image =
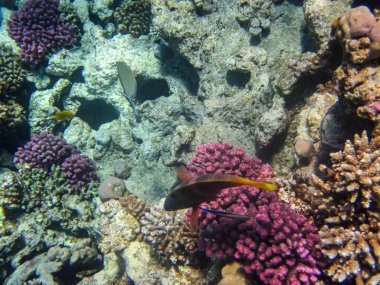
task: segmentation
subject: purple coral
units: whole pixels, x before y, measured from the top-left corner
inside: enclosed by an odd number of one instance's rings
[[[79,152],[75,146],[68,144],[64,138],[56,136],[50,133],[46,132],[41,133],[33,136],[31,139],[23,148],[19,147],[17,152],[15,154],[14,163],[15,165],[27,163],[33,168],[43,168],[47,170],[54,164],[61,164],[65,159],[71,155]]]
[[[73,190],[78,190],[86,185],[91,181],[96,179],[95,164],[89,157],[80,154],[76,146],[72,144],[68,144],[66,140],[62,137],[51,134],[52,133],[43,132],[33,136],[31,139],[23,148],[19,147],[17,152],[15,153],[14,164],[19,167],[20,164],[26,163],[32,168],[41,168],[47,171],[50,171],[52,165],[59,165],[65,176],[66,180]]]
[[[231,219],[210,214],[203,214],[200,218],[200,234],[199,247],[208,256],[218,260],[227,260],[233,258],[242,262],[247,273],[257,274],[264,283],[274,285],[287,284],[292,285],[316,283],[320,274],[319,266],[320,252],[314,247],[319,240],[316,229],[309,223],[306,218],[292,210],[287,204],[281,202],[275,192],[270,192],[253,187],[242,186],[222,190],[218,198],[208,204],[204,203],[202,207],[218,210],[227,211],[245,215],[250,214],[253,218],[246,220]],[[272,176],[270,166],[262,163],[259,159],[247,156],[241,148],[234,150],[232,144],[213,144],[198,146],[194,159],[188,165],[188,169],[197,175],[205,173],[226,173],[239,175],[254,180],[262,180]]]
[[[78,41],[78,38],[75,27],[65,24],[60,17],[60,14],[58,10],[59,2],[58,0],[27,0],[21,9],[12,14],[7,23],[8,28],[8,32],[11,38],[15,40],[17,44],[21,49],[21,55],[27,63],[31,63],[38,64],[44,60],[47,53],[56,48],[70,46],[74,44]]]
[[[87,156],[78,154],[74,154],[66,159],[61,165],[61,168],[65,173],[66,180],[70,185],[73,190],[78,190],[97,178],[95,170],[95,165],[93,161]]]

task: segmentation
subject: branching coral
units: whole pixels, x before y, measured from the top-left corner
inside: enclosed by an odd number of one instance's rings
[[[53,165],[59,165],[66,179],[72,190],[77,191],[82,188],[84,188],[92,181],[97,179],[94,162],[87,156],[79,154],[79,151],[74,144],[68,144],[64,138],[45,132],[43,132],[32,137],[30,141],[23,147],[19,147],[17,152],[15,153],[14,164],[18,167],[23,164],[27,164],[32,168],[42,168],[48,172]]]
[[[129,33],[135,37],[139,37],[141,35],[149,33],[150,26],[152,19],[151,4],[150,0],[136,0],[134,1],[129,1],[122,4],[115,9],[114,16],[117,26],[118,30],[123,34]]]
[[[362,279],[367,283],[379,274],[379,264],[380,249],[379,245],[380,223],[379,211],[380,191],[380,137],[376,137],[369,141],[366,133],[364,131],[361,136],[356,135],[353,142],[347,141],[343,151],[331,154],[332,164],[331,168],[322,165],[321,170],[326,174],[323,179],[313,176],[312,181],[319,192],[315,192],[319,197],[316,201],[316,221],[324,225],[320,231],[322,242],[322,252],[330,261],[327,273],[334,281],[344,282],[354,278]]]
[[[141,221],[142,227],[142,231],[145,240],[152,244],[155,249],[155,252],[161,260],[175,264],[193,264],[196,260],[197,245],[198,233],[189,230],[184,220],[184,213],[180,212],[168,213],[151,207],[145,214]]]
[[[236,259],[242,262],[247,273],[256,274],[266,284],[306,284],[315,283],[320,275],[319,264],[320,254],[316,248],[319,238],[315,228],[308,222],[306,218],[292,210],[288,205],[281,202],[276,193],[262,190],[257,188],[242,186],[222,190],[219,196],[216,200],[202,206],[208,208],[236,213],[243,215],[252,215],[251,219],[245,220],[231,219],[223,217],[219,218],[211,213],[200,216],[200,236],[199,247],[210,257],[220,260]],[[256,158],[247,156],[241,148],[234,149],[231,144],[212,144],[210,145],[201,145],[197,148],[195,157],[187,166],[194,174],[213,173],[227,173],[242,176],[252,180],[261,181],[272,176],[269,165],[263,164]]]
[[[60,17],[60,13],[58,9],[59,4],[59,0],[28,0],[19,11],[12,14],[8,22],[8,33],[16,42],[21,49],[21,57],[28,63],[40,64],[43,61],[49,52],[61,47],[68,47],[78,42],[77,28],[67,24]]]

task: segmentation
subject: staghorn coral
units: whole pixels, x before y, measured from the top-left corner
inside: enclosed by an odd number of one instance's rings
[[[379,167],[380,159],[380,137],[376,137],[369,141],[366,132],[362,132],[361,136],[355,135],[353,142],[346,140],[344,150],[331,154],[332,167],[328,168],[323,165],[319,168],[326,174],[326,182],[313,175],[313,183],[325,192],[330,194],[334,193],[339,195],[340,199],[340,204],[342,208],[352,208],[355,210],[349,212],[345,211],[345,215],[341,217],[335,217],[342,222],[347,221],[351,223],[356,220],[356,211],[360,209],[368,209],[372,206],[376,207],[380,200],[380,189],[379,185],[380,179],[380,171]]]
[[[344,15],[333,22],[333,33],[335,33],[335,37],[340,41],[346,54],[354,64],[361,64],[374,59],[380,56],[380,23],[377,19],[366,6],[360,6],[348,10]]]
[[[26,77],[26,72],[21,65],[21,61],[19,57],[13,53],[11,48],[1,43],[0,46],[0,100],[3,100],[4,95],[15,92],[24,82]]]
[[[379,274],[377,271],[378,265],[378,261],[377,259],[380,253],[379,242],[380,242],[380,238],[379,234],[373,234],[364,224],[358,231],[353,228],[346,229],[342,227],[334,228],[330,228],[327,226],[322,227],[320,231],[322,242],[323,254],[327,256],[329,259],[334,261],[328,269],[327,273],[334,281],[343,282],[351,278],[356,277],[356,280],[365,278],[367,284],[372,284],[370,279],[375,280]],[[373,274],[375,270],[378,274]]]
[[[58,48],[71,46],[79,41],[76,27],[66,24],[64,20],[60,18],[60,13],[58,9],[59,4],[59,0],[27,0],[20,10],[13,13],[7,23],[8,31],[10,36],[17,44],[21,49],[21,56],[27,63],[38,64],[42,62],[49,53]]]
[[[183,264],[187,265],[196,263],[196,258],[198,233],[190,230],[184,220],[184,215],[183,211],[171,212],[167,212],[151,207],[140,220],[142,227],[141,231],[144,236],[144,239],[154,247],[154,252],[160,260],[174,264]]]
[[[361,284],[375,280],[379,274],[379,264],[380,249],[379,245],[380,223],[379,211],[380,191],[379,183],[380,179],[380,137],[371,138],[370,142],[365,131],[360,135],[355,135],[353,142],[347,140],[344,149],[331,155],[332,164],[331,168],[321,165],[321,170],[325,175],[322,179],[314,175],[312,177],[312,186],[316,188],[314,204],[316,222],[324,226],[320,229],[322,253],[330,260],[326,273],[333,281],[346,282],[353,279],[362,280]]]
[[[116,8],[114,14],[114,18],[117,24],[117,29],[123,34],[130,33],[132,36],[137,37],[144,34],[148,34],[149,32],[152,19],[151,4],[150,0],[135,0],[133,1],[129,1],[122,4]]]

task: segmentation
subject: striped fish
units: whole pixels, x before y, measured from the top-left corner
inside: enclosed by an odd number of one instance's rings
[[[201,203],[215,200],[220,191],[227,188],[246,185],[256,187],[270,191],[276,190],[276,185],[269,183],[252,181],[235,175],[225,174],[203,174],[195,177],[183,166],[176,168],[178,176],[183,182],[174,188],[165,199],[164,208],[165,210],[170,211],[194,207],[198,207]]]

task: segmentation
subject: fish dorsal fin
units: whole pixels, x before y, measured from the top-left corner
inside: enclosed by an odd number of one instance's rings
[[[193,177],[194,179],[194,174],[193,174],[183,165],[180,166],[176,168],[176,173],[178,177],[179,177],[181,181],[185,182],[191,180]]]

